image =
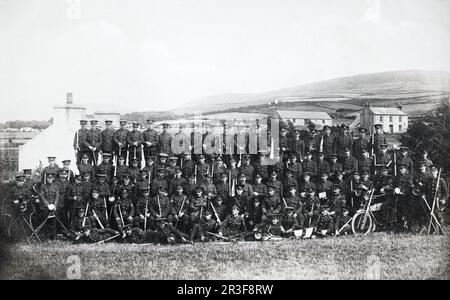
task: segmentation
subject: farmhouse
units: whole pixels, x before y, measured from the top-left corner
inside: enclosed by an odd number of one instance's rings
[[[382,124],[383,132],[390,133],[390,134],[397,133],[402,133],[407,131],[408,125],[408,115],[402,110],[402,106],[400,105],[396,107],[371,107],[368,103],[360,113],[360,121],[361,126],[367,129],[371,132],[374,124]]]
[[[310,124],[314,124],[317,129],[321,129],[325,125],[332,126],[332,119],[326,112],[308,111],[285,111],[279,110],[275,113],[280,119],[286,122],[290,122],[297,128],[307,128]]]

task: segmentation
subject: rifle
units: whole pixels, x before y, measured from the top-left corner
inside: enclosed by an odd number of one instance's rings
[[[97,162],[96,155],[94,150],[91,150],[92,152],[94,165],[97,166]]]
[[[75,158],[79,157],[78,156],[79,146],[79,130],[77,130],[76,133],[76,145],[75,154]]]
[[[126,159],[126,161],[129,165],[129,145],[128,148]]]
[[[334,236],[335,239],[340,233],[352,220],[352,218],[349,218],[349,219],[338,231]]]
[[[353,183],[352,179],[350,179],[350,183],[351,195],[351,202],[352,210],[354,205],[353,190]]]
[[[146,162],[145,158],[144,147],[145,146],[141,145],[141,159],[142,157],[141,162],[141,168],[143,168],[144,167]]]
[[[104,227],[97,215],[95,211],[96,210],[92,210],[94,218],[96,219],[102,230],[103,228],[104,230]]]
[[[308,224],[308,228],[309,227],[311,226],[311,222],[312,216],[310,216]],[[312,204],[311,212],[310,213],[312,214],[314,209],[314,205],[315,203]]]
[[[144,231],[146,230],[147,226],[147,219],[148,203],[148,199],[146,199],[144,215]]]
[[[105,209],[106,219],[109,220],[107,206],[106,198],[104,197],[103,197]]]
[[[396,150],[394,147],[394,176],[397,176],[397,167],[396,154]]]
[[[118,206],[119,213],[122,224],[122,228],[125,227],[124,221],[122,213],[120,204],[117,204]]]
[[[121,235],[119,234],[117,234],[108,238],[95,243],[96,245],[99,244],[100,244],[113,239],[118,237],[119,236]]]
[[[195,164],[194,168],[195,182],[194,180],[195,184],[197,184],[197,168],[198,170],[197,164]]]
[[[85,225],[86,220],[89,206],[89,202],[87,202],[85,211],[83,220],[82,225],[83,228]]]
[[[433,218],[433,217],[436,218],[434,214],[434,211],[436,206],[438,189],[439,189],[439,185],[441,173],[441,169],[440,167],[438,174],[436,187],[434,196],[433,201],[433,203],[430,214],[430,220],[428,228],[428,235],[430,235],[431,231],[431,227],[434,219]],[[437,222],[439,226],[440,228],[440,224]],[[442,231],[442,228],[441,229]]]
[[[178,215],[181,213],[184,207],[185,202],[186,198],[186,196],[183,196],[183,199],[182,204],[178,213]],[[175,228],[177,228],[179,220],[179,218],[177,218],[177,221],[175,225]]]
[[[221,225],[221,221],[215,208],[214,207],[213,203],[212,202],[210,203],[212,208],[217,220],[218,224]]]
[[[232,194],[232,173],[233,172],[229,171],[229,183],[228,181],[229,189],[229,195],[230,197],[234,196]]]
[[[162,214],[160,202],[159,193],[157,196],[158,207],[159,211],[159,214],[162,218]]]

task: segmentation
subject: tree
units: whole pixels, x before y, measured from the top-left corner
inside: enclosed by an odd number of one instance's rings
[[[405,133],[400,136],[400,142],[405,146],[409,147],[413,152],[413,157],[420,158],[420,153],[424,150],[428,150],[430,159],[432,160],[434,164],[444,169],[448,174],[450,170],[450,107],[448,99],[443,99],[440,104],[433,112],[431,116],[426,118],[426,119],[414,121]]]

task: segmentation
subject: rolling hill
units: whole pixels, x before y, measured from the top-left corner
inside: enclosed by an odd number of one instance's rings
[[[266,106],[269,102],[276,101],[293,106],[297,104],[301,106],[308,104],[315,106],[319,102],[329,103],[336,102],[332,109],[339,109],[340,104],[348,104],[360,106],[367,102],[379,106],[390,106],[399,103],[403,104],[408,113],[420,113],[431,109],[442,99],[447,98],[450,92],[450,72],[442,71],[405,70],[407,71],[394,71],[366,74],[344,77],[306,84],[298,86],[255,94],[229,94],[215,95],[188,102],[183,109],[172,111],[178,114],[188,113],[198,110],[205,112],[212,112],[231,111],[235,109],[243,109],[261,106]]]

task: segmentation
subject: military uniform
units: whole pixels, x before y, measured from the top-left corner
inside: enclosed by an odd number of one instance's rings
[[[98,154],[101,149],[101,147],[103,143],[101,131],[100,129],[94,127],[90,129],[87,135],[85,142],[86,143],[88,148],[91,147],[95,148],[95,150],[91,150],[89,153],[90,159],[90,161],[97,165],[98,161]]]
[[[299,228],[303,228],[304,221],[303,210],[303,204],[300,197],[289,194],[285,199],[287,206],[292,208],[293,210],[292,212],[297,215],[293,217],[295,217]],[[282,211],[286,211],[286,210],[285,206],[282,210]]]
[[[308,159],[304,159],[302,163],[302,167],[303,173],[307,173],[306,172],[310,173],[311,178],[315,178],[317,176],[318,172],[318,170],[316,162],[313,161]]]
[[[360,137],[354,141],[353,146],[353,155],[358,159],[362,157],[363,150],[369,150],[369,142],[366,137]]]
[[[319,199],[315,196],[312,197],[308,195],[305,200],[305,202],[303,206],[304,226],[305,227],[315,227],[317,223],[321,209]]]
[[[335,137],[332,135],[321,134],[316,137],[315,145],[315,149],[324,153],[325,158],[327,161],[330,157],[332,153],[336,153],[336,148]]]
[[[155,156],[155,158],[158,154],[159,140],[159,136],[157,131],[149,128],[143,132],[144,152],[145,157],[151,156]],[[150,145],[146,144],[150,142]]]
[[[341,156],[344,156],[344,148],[353,149],[353,139],[351,135],[347,134],[348,135],[341,134],[337,136],[336,141],[336,146],[337,154]]]
[[[373,174],[373,161],[372,159],[368,157],[366,158],[363,157],[358,160],[358,168],[357,170],[362,173],[363,172],[365,171],[369,173],[369,174]]]
[[[138,130],[136,129],[132,129],[134,130],[128,132],[127,139],[128,148],[130,160],[135,159],[137,159],[139,166],[142,160],[142,152],[141,145],[142,145],[144,141],[142,133]]]
[[[306,150],[306,146],[304,141],[299,137],[292,139],[290,149],[292,154],[294,154],[297,158],[298,161],[302,161],[304,155]]]
[[[76,158],[77,160],[77,164],[81,163],[81,158],[83,154],[88,154],[89,156],[90,150],[87,145],[86,139],[89,132],[89,130],[85,128],[83,129],[78,129],[75,134],[74,137],[73,147],[76,152],[77,156]]]
[[[129,226],[133,224],[135,212],[135,209],[131,198],[127,196],[123,196],[116,200],[116,202],[113,213],[116,223],[117,228],[118,228],[120,233],[123,234],[123,227],[128,225]],[[122,224],[122,220],[123,218],[123,222]]]
[[[165,153],[169,155],[173,154],[172,153],[171,149],[172,137],[168,132],[164,132],[164,130],[159,136],[159,152],[161,153]]]
[[[114,134],[114,138],[113,138],[115,146],[115,153],[120,156],[124,157],[126,160],[128,151],[127,144],[127,139],[129,131],[127,129],[123,128],[119,128]]]
[[[325,173],[327,174],[330,174],[330,166],[328,162],[324,160],[319,160],[317,163],[317,169],[318,177],[322,177],[320,176]]]
[[[243,217],[239,215],[235,216],[231,215],[228,215],[222,223],[220,230],[220,232],[222,232],[224,236],[234,236],[247,231],[245,221]]]
[[[87,173],[89,174],[91,179],[94,178],[95,174],[95,170],[94,166],[88,163],[85,163],[81,162],[81,163],[77,165],[78,170],[80,174]]]
[[[343,169],[344,179],[349,180],[354,173],[358,170],[358,162],[354,157],[350,156],[346,157],[345,156],[343,163]]]
[[[101,151],[104,153],[111,153],[112,155],[116,154],[114,153],[115,147],[114,142],[115,130],[109,127],[106,127],[101,133],[101,138],[102,142],[101,147]]]
[[[376,155],[380,154],[381,150],[381,145],[386,144],[386,138],[384,134],[382,133],[374,133],[371,140],[370,146],[369,146],[371,150]]]

